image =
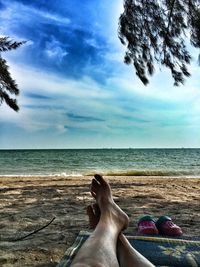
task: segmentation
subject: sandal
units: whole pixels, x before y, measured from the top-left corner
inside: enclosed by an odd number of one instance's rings
[[[139,219],[138,226],[138,233],[145,234],[158,234],[158,230],[156,226],[155,221],[153,217],[149,215],[146,215]]]
[[[171,218],[167,216],[161,216],[156,222],[157,229],[159,230],[159,234],[171,236],[181,236],[183,233],[180,227],[173,223]]]

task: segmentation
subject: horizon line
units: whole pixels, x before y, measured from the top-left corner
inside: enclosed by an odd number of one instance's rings
[[[84,147],[80,148],[0,148],[0,151],[5,150],[90,150],[95,149],[99,150],[108,149],[200,149],[200,147],[95,147],[97,148],[93,147],[83,148]]]

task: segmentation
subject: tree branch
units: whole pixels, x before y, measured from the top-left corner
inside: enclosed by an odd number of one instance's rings
[[[14,242],[23,240],[28,237],[42,230],[47,227],[54,221],[56,217],[55,216],[52,220],[45,225],[38,229],[33,231],[33,232],[30,233],[20,238],[19,238],[12,240]]]
[[[172,15],[175,3],[176,0],[173,0],[172,6],[170,12],[168,19],[167,32],[168,32],[170,26],[171,20]]]

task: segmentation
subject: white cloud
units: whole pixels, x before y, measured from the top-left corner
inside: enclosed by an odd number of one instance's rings
[[[22,91],[27,92],[29,91],[41,94],[54,96],[61,97],[69,97],[89,99],[97,98],[99,99],[110,98],[113,94],[102,87],[96,82],[89,77],[85,76],[80,80],[76,80],[60,77],[55,74],[45,72],[27,67],[22,65],[18,66],[12,62],[9,62],[10,68],[12,74],[14,79],[16,79],[18,84]]]
[[[164,70],[161,72],[157,71],[154,76],[150,78],[150,83],[146,86],[144,86],[137,76],[134,73],[133,66],[124,66],[118,74],[108,79],[108,84],[113,86],[124,92],[124,94],[129,94],[133,96],[135,95],[151,99],[159,100],[167,102],[178,103],[186,103],[191,102],[200,97],[200,90],[197,85],[199,80],[199,70],[193,68],[192,73],[192,77],[187,79],[186,80],[185,84],[178,87],[173,86],[173,80],[168,72]]]
[[[121,72],[120,76],[113,76],[108,79],[106,85],[100,85],[89,77],[84,77],[80,80],[74,80],[56,76],[55,74],[43,72],[35,69],[28,68],[24,66],[19,66],[11,62],[11,73],[13,77],[17,82],[21,91],[18,103],[22,106],[21,111],[17,114],[7,108],[4,117],[5,120],[12,121],[23,128],[35,131],[43,129],[56,129],[61,132],[67,131],[64,125],[77,128],[102,128],[106,129],[108,125],[113,126],[117,125],[122,126],[139,127],[152,126],[163,121],[172,121],[171,125],[175,125],[177,118],[192,116],[195,123],[199,120],[199,106],[198,102],[200,95],[199,89],[191,85],[196,83],[196,79],[189,81],[190,87],[171,87],[167,85],[165,76],[162,84],[162,88],[158,86],[153,82],[150,86],[145,87],[130,73]],[[75,114],[93,115],[100,119],[106,120],[106,122],[71,122],[65,114],[72,111]],[[147,103],[152,100],[160,103],[160,107],[152,106],[140,105],[140,99],[146,99]],[[179,105],[171,110],[162,109],[162,100],[165,103],[177,103]],[[49,97],[47,98],[35,98],[27,97],[27,94],[33,94]],[[121,96],[126,101],[127,105],[119,101]],[[27,108],[35,106],[37,108]],[[135,99],[136,96],[140,98]]]
[[[21,3],[14,1],[10,4],[9,0],[5,9],[1,10],[0,14],[1,22],[2,20],[1,29],[1,33],[5,35],[6,34],[10,34],[11,31],[12,33],[13,24],[17,24],[20,22],[19,21],[23,20],[23,23],[27,23],[36,26],[37,23],[50,23],[64,26],[70,24],[70,19],[66,17],[56,14],[41,10],[42,9],[37,9],[32,6],[30,7]]]
[[[36,15],[48,20],[52,21],[52,23],[63,25],[68,25],[70,23],[70,19],[65,17],[61,16],[60,15],[47,12],[46,12],[36,9],[31,8],[31,11]]]
[[[95,126],[99,122],[70,122],[67,118],[66,113],[71,112],[78,114],[93,115],[100,119],[106,112],[112,108],[101,102],[105,99],[112,99],[112,94],[104,88],[88,77],[85,77],[81,80],[75,80],[59,77],[54,74],[42,72],[34,69],[28,69],[27,66],[19,66],[11,62],[9,62],[12,77],[16,80],[20,89],[21,93],[18,98],[18,102],[21,108],[18,114],[16,113],[6,106],[4,108],[4,116],[0,117],[0,121],[8,121],[15,124],[20,127],[29,131],[35,131],[45,129],[56,129],[60,132],[64,132],[68,130],[63,126],[67,124],[72,127],[87,128],[89,124]]]
[[[63,61],[63,57],[64,57],[69,53],[64,49],[62,48],[62,44],[57,40],[53,37],[52,37],[51,41],[47,42],[46,43],[46,51],[45,51],[48,57],[54,60],[56,60],[57,63],[61,63],[62,59]]]
[[[97,43],[96,39],[92,38],[89,39],[89,38],[85,40],[86,44],[87,44],[97,49],[101,48],[100,44]]]

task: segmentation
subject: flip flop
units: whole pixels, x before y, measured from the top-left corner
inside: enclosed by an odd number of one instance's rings
[[[157,234],[159,233],[155,223],[155,221],[153,217],[149,215],[145,215],[147,216],[144,216],[139,219],[137,232],[143,234]]]
[[[181,236],[183,233],[180,227],[175,224],[170,217],[166,216],[162,216],[156,221],[156,225],[159,232],[159,234],[171,236]]]

